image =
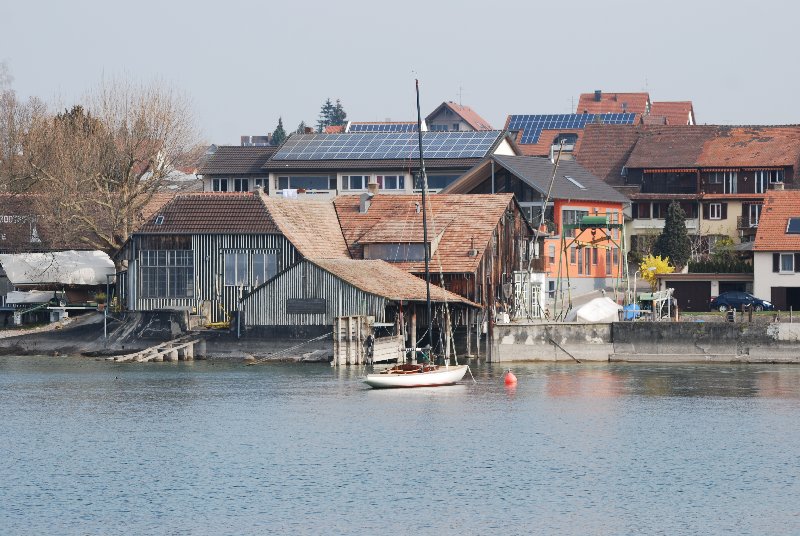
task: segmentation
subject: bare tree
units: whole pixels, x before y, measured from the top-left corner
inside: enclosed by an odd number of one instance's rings
[[[30,176],[26,185],[29,190],[40,194],[40,227],[64,229],[59,236],[63,242],[82,245],[111,252],[119,248],[141,222],[144,209],[183,157],[198,145],[198,136],[188,99],[162,84],[138,85],[122,80],[102,84],[86,98],[86,107],[77,106],[53,116],[35,114],[24,140],[23,154]]]

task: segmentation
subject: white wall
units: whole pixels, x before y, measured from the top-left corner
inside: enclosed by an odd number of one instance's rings
[[[754,280],[753,293],[756,297],[767,300],[771,300],[771,287],[800,287],[800,273],[796,272],[790,273],[776,273],[772,271],[773,261],[772,252],[754,252]]]

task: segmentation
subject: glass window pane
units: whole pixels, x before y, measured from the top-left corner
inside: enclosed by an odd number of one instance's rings
[[[248,283],[247,279],[248,271],[247,266],[248,260],[248,256],[243,253],[237,253],[236,256],[236,285],[239,286],[245,285]]]
[[[236,254],[226,253],[224,260],[224,285],[229,286],[235,285],[236,279]]]

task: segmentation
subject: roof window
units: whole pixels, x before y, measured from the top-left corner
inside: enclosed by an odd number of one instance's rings
[[[800,234],[800,217],[791,217],[788,221],[786,230],[786,234]]]
[[[154,223],[156,225],[162,225],[164,221],[164,217],[163,215],[160,215],[156,216]]]
[[[586,187],[576,180],[570,176],[565,175],[564,178],[568,180],[568,181],[572,183],[580,189],[585,191]]]

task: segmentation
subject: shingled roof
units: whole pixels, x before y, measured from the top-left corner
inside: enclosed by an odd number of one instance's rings
[[[442,194],[455,193],[468,193],[485,180],[489,173],[492,162],[507,170],[512,174],[545,197],[550,187],[554,164],[548,159],[525,156],[507,156],[495,155],[467,173],[443,190]],[[621,194],[573,160],[561,160],[550,192],[553,199],[587,200],[625,203],[629,202],[628,198]]]
[[[583,93],[580,95],[576,113],[592,113],[596,114],[609,113],[635,113],[641,115],[645,114],[650,100],[649,93],[645,92],[623,93],[614,93],[600,92],[598,93]],[[599,94],[600,99],[595,98]]]
[[[198,174],[228,174],[232,175],[251,174],[263,174],[262,166],[278,149],[274,146],[220,146],[203,164],[198,171]]]
[[[635,146],[639,136],[639,128],[635,125],[613,125],[593,124],[587,125],[582,136],[580,146],[576,148],[575,155],[577,161],[596,176],[611,185],[624,185],[622,170]]]
[[[271,218],[280,231],[304,257],[325,258],[350,258],[348,248],[343,236],[333,204],[330,200],[320,201],[292,199],[287,199],[276,197],[269,197],[262,193],[261,198]],[[351,196],[358,202],[358,196]]]
[[[789,218],[800,218],[800,190],[787,190],[779,191],[771,190],[766,193],[763,208],[759,219],[757,233],[753,247],[753,251],[800,251],[800,234],[786,234]]]
[[[691,101],[672,101],[668,102],[652,102],[649,118],[663,117],[668,125],[687,125],[696,123],[696,119],[694,115],[693,105]]]
[[[403,270],[395,265],[382,260],[342,259],[307,259],[307,260],[357,288],[374,295],[383,297],[395,301],[425,302],[427,292],[426,285],[424,280]],[[478,305],[458,295],[432,284],[431,289],[431,300],[435,302],[457,302],[479,307]]]
[[[279,230],[259,197],[253,193],[232,193],[209,192],[178,195],[159,210],[155,211],[137,232],[145,234],[278,234]]]
[[[494,231],[505,211],[513,206],[513,194],[465,195],[438,194],[428,197],[428,218],[429,239],[442,235],[431,259],[431,270],[437,273],[440,269],[444,273],[474,273],[482,259],[482,255],[488,245]],[[353,258],[363,258],[363,238],[384,221],[394,221],[395,243],[422,243],[421,215],[417,208],[421,205],[421,195],[406,195],[378,194],[372,198],[367,213],[360,213],[360,200],[358,196],[340,196],[333,200],[344,236]],[[424,262],[391,263],[399,268],[412,273],[424,273]],[[473,248],[478,250],[478,255],[470,257],[470,252]]]
[[[793,166],[797,168],[800,161],[800,125],[789,126],[716,126],[714,136],[706,141],[697,163],[700,167],[722,167]]]

